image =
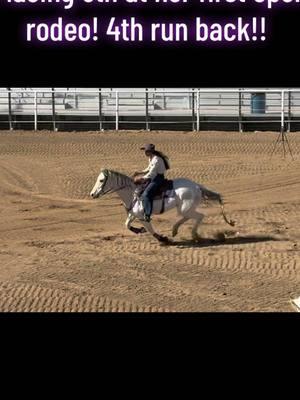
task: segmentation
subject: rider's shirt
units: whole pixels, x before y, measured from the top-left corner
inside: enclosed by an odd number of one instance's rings
[[[149,164],[147,169],[142,172],[145,172],[147,174],[143,176],[145,179],[149,179],[149,177],[152,181],[158,174],[164,174],[166,170],[166,168],[164,162],[162,158],[155,155],[152,159],[149,160]]]

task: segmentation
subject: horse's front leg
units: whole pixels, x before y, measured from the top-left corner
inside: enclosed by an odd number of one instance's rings
[[[170,242],[169,239],[165,236],[159,234],[155,232],[152,226],[151,222],[147,222],[143,220],[140,220],[140,221],[146,230],[148,232],[156,239],[160,242],[164,243],[168,243]]]
[[[130,229],[132,221],[136,218],[130,213],[128,213],[127,218],[125,224],[126,228],[129,229]]]
[[[144,227],[140,228],[136,228],[131,226],[131,223],[134,221],[135,217],[133,214],[129,213],[125,223],[126,228],[130,230],[132,232],[136,234],[146,233],[146,229]]]

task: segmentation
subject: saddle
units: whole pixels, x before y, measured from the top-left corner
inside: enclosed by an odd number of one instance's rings
[[[162,199],[166,197],[166,193],[173,190],[173,180],[164,179],[164,180],[160,186],[157,193],[154,197],[153,200],[157,200]],[[145,183],[136,185],[137,187],[135,191],[135,194],[140,197],[150,182],[150,181]]]
[[[166,192],[173,190],[173,180],[164,179],[163,183],[162,184],[159,188],[157,193],[154,197],[153,200],[156,200],[164,198],[166,196]]]

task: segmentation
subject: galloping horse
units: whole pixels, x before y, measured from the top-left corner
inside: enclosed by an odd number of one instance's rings
[[[197,230],[204,217],[204,215],[195,210],[203,198],[218,201],[221,206],[221,211],[224,219],[231,227],[235,224],[232,220],[228,220],[225,214],[222,197],[219,193],[211,191],[202,185],[183,178],[173,179],[173,191],[167,196],[165,195],[160,198],[153,199],[153,214],[160,214],[176,207],[178,212],[181,217],[174,225],[172,231],[172,237],[176,236],[179,228],[182,224],[190,219],[196,220],[192,230],[192,236],[194,240],[199,240]],[[143,206],[141,200],[135,196],[136,185],[131,178],[121,173],[106,169],[102,169],[92,190],[90,196],[95,199],[106,194],[116,192],[120,197],[127,212],[128,216],[125,224],[128,229],[135,233],[139,233],[148,232],[161,242],[168,242],[168,238],[161,235],[155,232],[150,222],[145,222],[144,217]],[[136,228],[131,226],[132,222],[137,218],[144,228]],[[161,206],[164,201],[164,207]]]

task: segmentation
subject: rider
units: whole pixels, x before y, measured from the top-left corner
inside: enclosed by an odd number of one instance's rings
[[[145,221],[150,222],[152,213],[153,199],[164,180],[164,174],[166,170],[170,169],[170,164],[167,156],[160,152],[155,149],[155,144],[147,144],[140,148],[145,151],[145,155],[149,158],[149,164],[147,168],[141,172],[135,172],[134,176],[139,175],[143,175],[143,177],[135,179],[135,183],[141,184],[142,183],[150,182],[147,186],[142,195],[142,199],[144,208],[144,217]]]

